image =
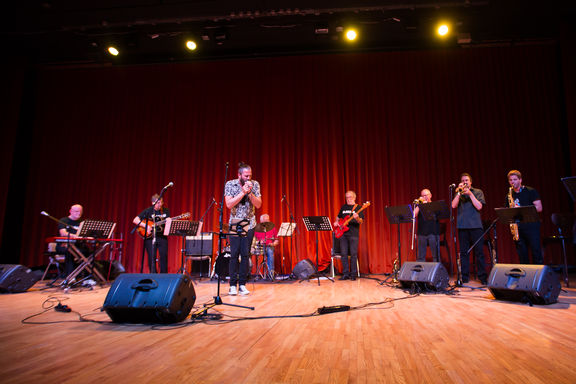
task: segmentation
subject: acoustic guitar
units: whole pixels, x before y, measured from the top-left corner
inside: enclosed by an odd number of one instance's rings
[[[338,226],[334,229],[334,233],[336,238],[341,238],[345,232],[349,230],[348,224],[353,219],[352,215],[348,215],[343,218],[339,218],[338,221]],[[358,213],[362,212],[365,209],[372,203],[368,202],[367,202],[362,205],[362,208],[355,212]]]
[[[138,233],[142,238],[147,239],[152,237],[152,234],[146,236],[146,232],[144,227],[140,226],[138,228]],[[172,220],[176,220],[189,217],[191,213],[187,212],[175,217],[172,217]],[[149,219],[146,219],[141,222],[146,223],[147,223],[148,228],[152,228],[154,221]],[[162,226],[162,225],[166,223],[167,219],[165,219],[160,221],[156,222],[156,227]]]

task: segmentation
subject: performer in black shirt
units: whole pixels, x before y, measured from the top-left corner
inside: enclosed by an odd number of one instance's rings
[[[340,240],[341,257],[343,269],[343,275],[339,280],[355,280],[358,273],[357,269],[357,265],[359,237],[359,231],[360,225],[363,221],[364,216],[364,212],[356,213],[362,208],[356,202],[356,193],[350,190],[345,193],[346,203],[341,208],[334,223],[334,227],[340,227],[340,222],[338,219],[343,219],[350,214],[353,219],[348,224],[349,230],[345,231],[341,238],[336,240]],[[350,260],[348,260],[348,255],[350,255]]]
[[[534,223],[522,223],[518,224],[518,228],[519,240],[515,242],[516,249],[519,257],[520,264],[529,264],[528,246],[532,252],[532,258],[533,264],[543,264],[543,259],[540,235],[540,222]],[[520,171],[516,170],[511,170],[507,176],[511,190],[512,198],[515,207],[534,205],[538,213],[542,211],[542,202],[538,192],[533,188],[522,185],[522,176]],[[506,206],[508,206],[508,194],[506,200]]]
[[[469,281],[470,267],[470,260],[466,253],[472,244],[474,244],[483,233],[483,226],[480,212],[485,202],[483,191],[476,188],[472,188],[472,177],[467,173],[461,174],[461,181],[457,188],[457,192],[451,204],[453,209],[458,208],[457,219],[458,236],[461,259],[462,282],[466,283]],[[473,249],[477,265],[477,274],[479,279],[484,286],[487,282],[487,275],[483,251],[483,242],[481,239]]]
[[[439,221],[437,219],[429,220],[425,220],[418,206],[415,207],[414,214],[417,218],[418,251],[417,256],[417,261],[426,261],[426,246],[430,247],[434,263],[440,260],[439,259],[438,249],[440,229]],[[424,204],[432,202],[432,195],[429,189],[422,189],[420,198],[418,200],[418,204]]]
[[[168,219],[170,216],[169,210],[163,206],[164,202],[162,197],[158,200],[159,195],[156,194],[151,197],[151,203],[156,205],[148,207],[133,219],[133,223],[143,228],[146,228],[146,219],[156,222]],[[163,233],[164,229],[164,225],[156,226],[156,248],[159,254],[160,268],[160,273],[168,273],[168,239]],[[156,273],[156,253],[154,248],[152,232],[153,228],[151,221],[148,221],[148,230],[144,242],[144,246],[148,255],[148,259],[149,269],[151,273]]]
[[[83,212],[83,207],[78,204],[74,204],[69,211],[69,216],[61,218],[60,221],[64,223],[58,223],[59,236],[64,237],[77,238],[77,232],[82,221],[81,219]],[[74,257],[71,252],[68,251],[67,246],[58,244],[56,249],[57,253],[65,255],[65,266],[64,277],[66,277],[75,269]]]

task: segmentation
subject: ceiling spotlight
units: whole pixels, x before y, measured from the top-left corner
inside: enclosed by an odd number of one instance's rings
[[[449,36],[450,32],[450,25],[446,23],[442,23],[437,26],[436,31],[437,35],[442,38]]]
[[[187,40],[186,42],[186,46],[188,50],[192,51],[197,49],[197,44],[192,40]]]
[[[354,41],[357,39],[358,35],[357,31],[355,29],[351,28],[350,28],[345,31],[345,36],[348,41]]]
[[[118,56],[119,55],[119,51],[116,47],[112,46],[109,46],[107,49],[108,53],[114,56]]]

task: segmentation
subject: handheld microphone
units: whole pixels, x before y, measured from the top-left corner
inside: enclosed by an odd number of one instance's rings
[[[49,214],[47,212],[43,211],[42,210],[40,214],[45,216],[49,216]]]
[[[281,200],[282,203],[286,198],[286,195],[284,194],[283,193]]]
[[[165,190],[173,186],[175,184],[172,182],[168,182],[170,183],[163,188]]]

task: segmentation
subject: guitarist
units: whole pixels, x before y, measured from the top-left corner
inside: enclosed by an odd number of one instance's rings
[[[168,238],[163,234],[164,226],[156,226],[156,244],[153,243],[153,238],[152,233],[153,227],[149,220],[146,237],[144,241],[144,246],[148,255],[148,261],[150,273],[157,273],[155,260],[156,254],[156,250],[158,251],[160,263],[160,273],[168,273]],[[146,219],[152,220],[155,222],[165,220],[170,217],[170,214],[168,208],[164,207],[163,197],[156,201],[160,195],[156,194],[151,197],[151,202],[155,206],[150,206],[144,210],[137,216],[133,219],[133,223],[143,228],[146,228]]]
[[[340,241],[341,257],[343,269],[341,280],[355,280],[358,273],[357,268],[358,249],[359,239],[359,228],[364,218],[364,212],[356,213],[360,210],[361,206],[356,203],[356,193],[350,190],[345,193],[346,202],[341,208],[337,216],[338,219],[334,222],[334,227],[339,228],[344,221],[351,217],[353,218],[348,224],[348,230],[346,230],[340,239],[335,239],[335,241]],[[350,254],[350,260],[347,259]]]

